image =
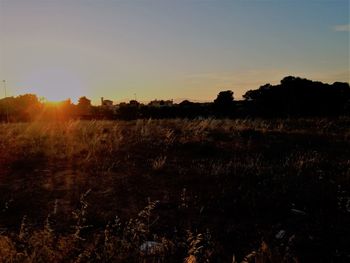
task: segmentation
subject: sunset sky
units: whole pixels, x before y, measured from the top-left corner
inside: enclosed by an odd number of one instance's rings
[[[100,96],[117,101],[134,98],[134,93],[141,102],[156,99],[189,99],[203,101],[212,101],[220,90],[232,89],[238,100],[247,89],[254,89],[266,83],[276,83],[285,76],[292,75],[328,82],[341,81],[349,82],[349,0],[343,0],[68,0],[0,0],[0,78],[7,81],[8,94],[15,96],[26,93],[35,93],[50,100],[74,99],[84,95],[98,103]],[[4,95],[1,88],[0,99]]]

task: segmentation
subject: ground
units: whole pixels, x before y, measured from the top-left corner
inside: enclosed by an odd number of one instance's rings
[[[12,262],[147,262],[155,259],[159,262],[182,262],[185,258],[199,262],[232,262],[232,256],[238,261],[260,257],[261,262],[345,262],[349,260],[350,222],[350,118],[329,119],[218,120],[212,119],[184,120],[86,121],[15,123],[0,125],[0,258],[12,258]],[[146,241],[155,241],[162,248],[147,256],[142,248]]]

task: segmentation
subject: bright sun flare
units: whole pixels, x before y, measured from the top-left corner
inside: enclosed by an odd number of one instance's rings
[[[61,69],[45,69],[41,71],[32,72],[22,83],[26,93],[33,93],[40,97],[44,97],[46,101],[55,102],[59,102],[65,100],[70,99],[75,103],[79,97],[86,95],[84,91],[83,86],[79,78],[68,71]],[[20,92],[23,93],[23,90]]]

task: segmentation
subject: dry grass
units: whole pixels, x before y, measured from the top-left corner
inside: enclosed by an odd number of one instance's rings
[[[326,262],[342,260],[350,256],[345,247],[349,241],[348,234],[350,194],[350,129],[350,119],[251,120],[247,119],[229,120],[202,119],[188,120],[87,121],[15,123],[0,125],[0,262],[228,262],[240,260],[246,262]]]

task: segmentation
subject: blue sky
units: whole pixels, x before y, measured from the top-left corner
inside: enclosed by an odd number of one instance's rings
[[[57,100],[70,97],[74,99],[85,94],[97,103],[100,96],[119,101],[133,98],[135,92],[139,100],[188,98],[193,100],[212,101],[220,90],[232,89],[238,99],[246,90],[256,88],[268,82],[276,83],[286,75],[295,75],[328,82],[349,81],[349,2],[345,0],[180,0],[173,1],[163,0],[69,0],[52,1],[36,0],[0,0],[0,78],[7,80],[9,92],[13,95],[32,92],[52,100]]]

